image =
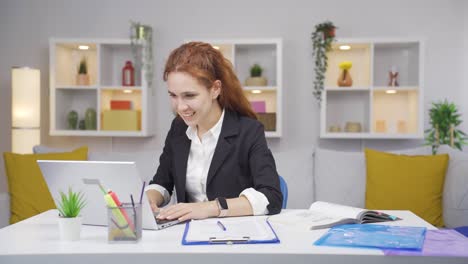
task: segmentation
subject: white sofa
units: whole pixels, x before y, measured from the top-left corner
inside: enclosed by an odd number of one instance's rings
[[[318,200],[332,202],[364,208],[366,173],[364,152],[345,152],[321,149],[305,148],[282,152],[273,153],[279,174],[285,178],[289,188],[288,208],[308,208],[313,201]],[[444,190],[444,222],[449,227],[468,225],[468,155],[448,147],[442,146],[439,152],[444,153],[449,153],[451,157]],[[157,149],[151,151],[135,152],[96,152],[90,151],[88,156],[89,160],[135,161],[140,174],[144,180],[149,181],[158,167],[161,150]],[[8,222],[9,212],[8,197],[4,194],[0,194],[0,225]],[[415,154],[424,155],[431,155],[430,147],[419,148],[394,152],[411,155]],[[43,146],[37,146],[33,149],[37,153],[67,151],[63,149],[50,148]]]
[[[366,168],[364,152],[346,152],[318,149],[315,150],[315,170],[314,174],[315,194],[315,200],[326,201],[364,208],[365,202]],[[449,154],[450,158],[444,185],[443,196],[443,216],[446,227],[468,226],[468,155],[462,152],[447,146],[441,146],[437,153],[445,153]],[[393,151],[393,153],[411,155],[432,155],[430,146],[400,151]]]

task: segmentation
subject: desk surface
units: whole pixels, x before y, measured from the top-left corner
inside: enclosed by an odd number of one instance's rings
[[[104,261],[108,263],[131,263],[137,261],[141,263],[159,261],[166,261],[166,263],[208,263],[251,263],[255,261],[261,263],[306,263],[362,263],[467,263],[467,259],[451,258],[384,256],[381,250],[314,246],[313,243],[328,230],[303,231],[279,224],[272,224],[281,242],[280,244],[219,245],[201,246],[182,246],[181,241],[184,225],[179,225],[159,231],[144,230],[142,240],[136,244],[108,244],[107,239],[107,227],[91,226],[82,226],[81,240],[72,242],[60,241],[59,236],[56,210],[51,210],[13,225],[0,229],[0,263],[67,263],[100,263]],[[392,225],[411,226],[422,226],[432,229],[436,229],[409,211],[386,211],[405,220],[388,223]]]

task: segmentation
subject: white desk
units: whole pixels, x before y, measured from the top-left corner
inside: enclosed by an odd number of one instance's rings
[[[348,264],[353,263],[363,264],[370,263],[468,263],[468,259],[452,258],[386,256],[379,250],[312,246],[314,242],[328,230],[301,231],[277,224],[273,225],[281,241],[280,244],[223,245],[197,246],[182,246],[181,241],[184,225],[180,225],[159,231],[144,231],[142,239],[138,244],[107,244],[107,227],[82,226],[81,241],[67,242],[59,240],[57,217],[57,210],[51,210],[16,224],[0,229],[0,263],[64,263],[68,264],[79,263],[109,263],[113,264],[122,263],[128,264],[147,263],[187,263],[214,263],[218,264],[241,263],[344,263]],[[389,223],[395,225],[424,226],[430,229],[435,228],[408,211],[387,211],[405,220]]]

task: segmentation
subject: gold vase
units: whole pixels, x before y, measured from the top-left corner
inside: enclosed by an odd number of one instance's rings
[[[352,86],[353,81],[348,70],[343,70],[340,75],[337,81],[338,86],[341,87],[348,87]]]

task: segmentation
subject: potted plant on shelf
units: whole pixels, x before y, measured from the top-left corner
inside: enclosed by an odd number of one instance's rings
[[[60,199],[58,202],[59,220],[59,224],[60,236],[62,240],[68,240],[70,241],[79,240],[80,236],[81,226],[82,222],[82,218],[80,215],[81,210],[83,209],[86,203],[83,196],[82,192],[74,192],[70,187],[67,194],[60,191]]]
[[[245,82],[245,85],[248,86],[266,86],[267,84],[267,79],[261,76],[263,71],[263,68],[258,64],[254,64],[250,69],[250,77],[247,78]]]
[[[466,138],[466,134],[457,128],[462,122],[461,117],[455,104],[445,100],[442,102],[433,102],[432,107],[429,111],[430,121],[431,128],[426,130],[426,145],[431,145],[433,154],[436,154],[439,145],[444,144],[462,150],[463,145],[467,145]]]
[[[86,57],[83,57],[80,62],[79,65],[78,70],[77,81],[77,85],[89,85],[89,79],[87,63]]]
[[[313,48],[313,55],[315,58],[315,73],[314,90],[313,94],[320,103],[322,98],[322,93],[324,86],[325,73],[328,65],[327,60],[328,62],[327,52],[331,51],[331,44],[335,39],[335,35],[336,27],[333,23],[329,21],[324,22],[316,25],[315,30],[312,34]]]

